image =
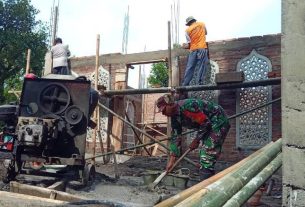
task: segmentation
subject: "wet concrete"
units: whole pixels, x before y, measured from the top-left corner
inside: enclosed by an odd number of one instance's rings
[[[91,186],[83,187],[77,182],[73,181],[68,183],[66,192],[85,197],[91,200],[91,203],[84,204],[82,205],[78,204],[74,206],[104,206],[100,203],[110,202],[114,206],[123,206],[144,207],[153,206],[157,203],[182,191],[182,189],[165,183],[160,183],[154,192],[148,190],[147,183],[144,183],[143,174],[153,171],[162,172],[165,168],[167,160],[166,157],[145,157],[135,156],[117,165],[120,177],[119,179],[115,179],[114,172],[114,164],[112,163],[96,165],[96,180]],[[271,177],[274,179],[274,184],[273,189],[269,196],[266,193],[269,181],[266,182],[265,189],[259,207],[281,207],[281,172],[280,170]],[[55,182],[54,178],[41,178],[34,176],[36,178],[31,178],[22,175],[17,177],[19,182],[44,187],[50,185]],[[199,176],[196,169],[186,163],[182,163],[177,167],[180,168],[189,169],[190,176],[187,185],[189,187],[199,182]],[[219,162],[217,165],[217,171],[220,171],[230,166],[230,163],[223,163]],[[0,182],[0,190],[5,191],[9,191],[9,186]],[[0,169],[0,177],[3,177],[3,166]]]

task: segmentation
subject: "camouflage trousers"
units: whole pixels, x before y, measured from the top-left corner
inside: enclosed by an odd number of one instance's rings
[[[208,133],[202,133],[198,132],[197,138],[201,138],[202,145],[199,151],[201,169],[208,169],[212,171],[214,171],[214,166],[221,153],[223,143],[225,139],[230,128],[230,125],[228,119],[224,117],[221,117],[215,125],[214,123],[211,129]]]

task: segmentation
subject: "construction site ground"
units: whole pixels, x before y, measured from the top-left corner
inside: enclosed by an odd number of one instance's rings
[[[120,178],[115,178],[115,166],[111,161],[107,164],[96,164],[96,176],[95,181],[92,185],[85,187],[81,187],[73,182],[69,182],[67,186],[66,192],[87,198],[91,200],[106,201],[121,204],[124,206],[129,206],[140,207],[153,206],[159,202],[178,193],[184,189],[166,185],[160,182],[155,191],[150,191],[145,183],[143,178],[145,174],[152,172],[162,172],[165,168],[167,160],[167,156],[157,157],[135,156],[128,156],[122,155],[120,160],[118,158],[117,171]],[[281,168],[267,181],[263,193],[259,207],[280,207],[281,205],[282,195]],[[46,187],[54,182],[54,178],[19,175],[17,178],[17,182],[44,187]],[[187,169],[190,178],[186,186],[189,187],[199,182],[199,176],[196,169],[192,165],[182,162],[177,168]],[[0,178],[1,176],[0,187],[0,191],[9,191],[9,184],[4,184],[2,181],[5,171],[2,163],[0,163]],[[218,162],[216,166],[217,173],[218,172],[228,167],[233,163]],[[274,185],[268,196],[267,190],[272,178]],[[83,206],[90,206],[89,203]],[[243,206],[250,206],[246,204]]]

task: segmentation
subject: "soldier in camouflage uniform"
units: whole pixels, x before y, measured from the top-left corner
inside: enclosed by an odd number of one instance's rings
[[[200,99],[186,99],[175,101],[173,99],[169,94],[165,94],[158,99],[156,104],[162,114],[171,117],[172,133],[173,138],[170,141],[170,148],[171,154],[166,169],[169,170],[176,160],[181,154],[181,139],[182,127],[189,129],[198,129],[197,135],[193,140],[189,147],[192,151],[193,150],[199,147],[201,140],[202,146],[199,151],[200,159],[200,176],[202,180],[214,175],[214,166],[221,153],[222,145],[230,127],[229,121],[222,107],[212,102]]]

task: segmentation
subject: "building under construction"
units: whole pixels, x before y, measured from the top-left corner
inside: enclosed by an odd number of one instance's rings
[[[304,91],[303,53],[305,34],[305,28],[303,24],[305,4],[295,0],[283,2],[282,33],[210,42],[209,47],[210,62],[204,85],[195,85],[192,79],[190,86],[180,86],[187,60],[188,52],[182,48],[132,54],[106,54],[89,57],[77,57],[71,59],[71,69],[81,76],[85,76],[100,93],[100,99],[92,120],[98,125],[93,129],[87,128],[86,145],[86,162],[95,167],[93,171],[88,171],[88,179],[85,187],[59,179],[17,177],[17,181],[9,184],[11,193],[1,191],[0,203],[8,207],[13,197],[17,197],[24,202],[13,201],[15,206],[22,206],[26,203],[32,206],[72,206],[76,205],[91,206],[209,206],[303,206],[305,202],[304,195],[305,190],[304,167],[303,115]],[[196,164],[198,160],[198,150],[189,153],[172,172],[158,180],[164,171],[168,155],[169,126],[167,118],[158,112],[155,105],[157,98],[166,93],[182,92],[187,92],[189,97],[208,99],[217,103],[223,107],[230,120],[231,127],[223,145],[222,153],[217,165],[217,174],[206,180],[200,181],[196,172]],[[157,88],[133,89],[127,86],[128,72],[136,65],[149,64],[158,62],[166,62],[169,69],[169,88]],[[197,131],[183,131],[184,139],[182,146],[186,149]],[[9,185],[0,184],[2,191]],[[154,189],[149,187],[151,183],[155,183]],[[29,200],[23,194],[31,195]],[[66,194],[61,189],[68,189]]]

